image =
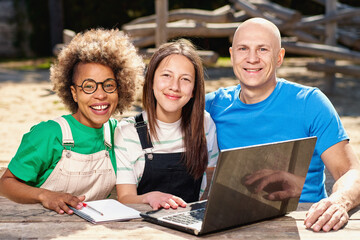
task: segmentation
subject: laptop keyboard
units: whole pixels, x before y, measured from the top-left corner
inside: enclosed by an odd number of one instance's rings
[[[169,216],[168,217],[164,217],[164,219],[178,223],[186,225],[191,225],[202,221],[204,216],[205,210],[205,208],[200,208],[202,209],[193,210],[191,211],[178,214]]]

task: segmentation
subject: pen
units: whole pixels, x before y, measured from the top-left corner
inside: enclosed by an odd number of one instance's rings
[[[92,210],[103,216],[104,214],[96,209],[87,204],[87,203],[84,202],[82,203],[84,207],[87,207]]]

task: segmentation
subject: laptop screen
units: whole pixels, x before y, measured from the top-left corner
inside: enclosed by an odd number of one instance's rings
[[[287,141],[226,150],[220,152],[219,160],[215,173],[210,191],[208,202],[203,225],[203,231],[208,232],[228,227],[257,221],[283,215],[296,209],[316,142],[316,137],[312,137]],[[271,196],[277,196],[272,200]]]

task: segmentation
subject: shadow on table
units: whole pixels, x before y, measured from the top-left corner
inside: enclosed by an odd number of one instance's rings
[[[300,239],[300,237],[296,221],[294,218],[287,216],[284,217],[271,219],[272,220],[261,221],[256,223],[235,228],[207,235],[205,236],[213,238],[224,236],[230,239],[291,239]]]
[[[211,233],[200,236],[200,238],[207,239],[242,239],[246,240],[251,239],[293,239],[295,240],[300,239],[300,235],[298,229],[296,221],[294,218],[287,216],[279,218],[276,218],[251,224]],[[173,234],[173,236],[180,236],[186,239],[199,239],[199,237],[194,236],[190,234],[167,228],[151,223],[153,227],[164,232],[168,234]]]

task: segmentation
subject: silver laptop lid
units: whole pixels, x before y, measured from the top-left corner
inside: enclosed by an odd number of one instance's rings
[[[201,233],[205,233],[240,225],[254,222],[283,215],[296,209],[299,200],[300,194],[294,194],[297,196],[286,197],[282,200],[271,200],[267,199],[270,193],[282,191],[290,192],[297,189],[295,192],[301,192],[313,153],[316,141],[316,137],[305,138],[286,141],[253,146],[226,150],[220,152],[218,165],[217,165],[210,192]],[[268,185],[259,192],[257,192],[261,179],[269,179],[264,176],[274,179],[284,179],[287,181],[277,181]],[[264,177],[256,181],[255,180],[260,176]],[[255,181],[250,185],[249,180]],[[293,187],[295,182],[298,187]]]

